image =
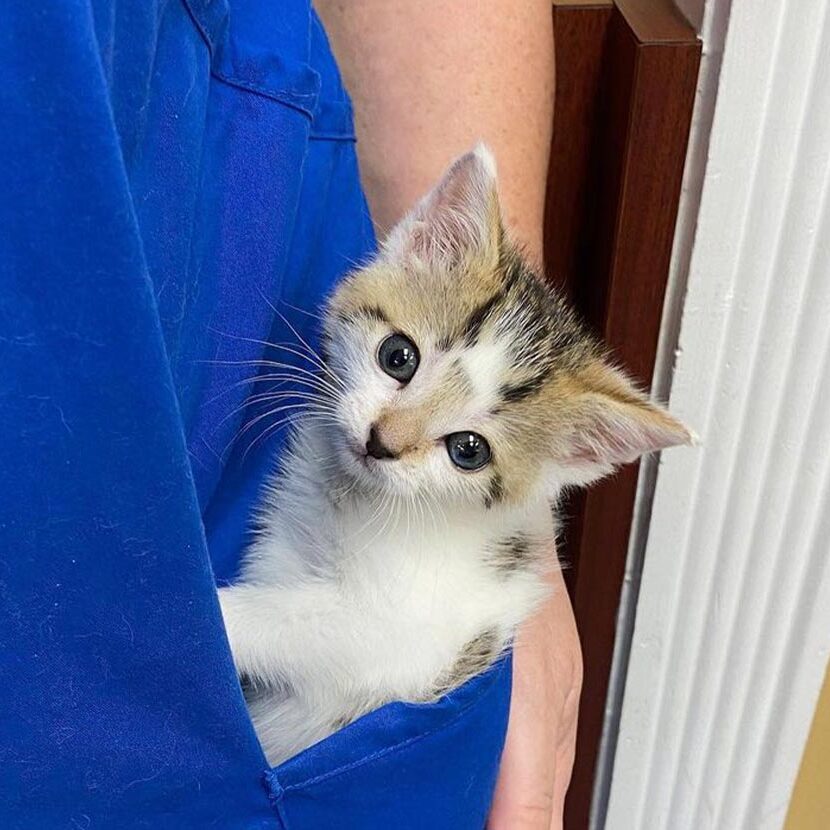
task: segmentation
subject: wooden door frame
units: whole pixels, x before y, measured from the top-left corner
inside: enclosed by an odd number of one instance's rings
[[[691,27],[668,0],[552,0],[556,52],[556,99],[546,211],[546,266],[548,278],[564,287],[594,330],[610,345],[619,359],[646,388],[653,374],[702,44]],[[617,611],[627,555],[638,473],[633,464],[586,492],[578,494],[565,507],[565,526],[561,554],[582,642],[585,670],[574,773],[566,804],[566,830],[587,829],[616,631]]]

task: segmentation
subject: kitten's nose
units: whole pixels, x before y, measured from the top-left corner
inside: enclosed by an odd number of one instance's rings
[[[370,428],[369,438],[366,444],[366,453],[376,459],[392,459],[398,456],[383,444],[375,424]]]

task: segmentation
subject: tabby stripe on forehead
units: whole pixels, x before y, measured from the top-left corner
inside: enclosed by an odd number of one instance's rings
[[[503,299],[504,295],[502,291],[498,292],[482,303],[471,313],[462,329],[462,335],[467,345],[472,346],[477,342],[481,327],[496,305]]]
[[[451,368],[445,379],[444,384],[446,388],[467,395],[472,394],[473,385],[471,380],[461,361],[457,359],[453,363]]]
[[[499,395],[505,402],[510,403],[518,402],[539,392],[543,386],[547,378],[547,374],[542,372],[526,381],[516,384],[506,384],[501,387],[499,391]]]
[[[435,347],[439,351],[448,351],[452,348],[453,344],[453,339],[451,335],[446,334],[439,337],[436,341]]]
[[[364,318],[383,323],[389,323],[388,319],[384,313],[378,306],[372,305],[361,305],[354,309],[347,312],[339,312],[337,316],[340,321],[347,324],[354,323],[360,318]]]
[[[385,323],[389,322],[388,318],[384,312],[377,305],[362,305],[356,310],[356,314],[372,319],[378,322]]]

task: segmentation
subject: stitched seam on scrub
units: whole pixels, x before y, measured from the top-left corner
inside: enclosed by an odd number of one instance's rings
[[[316,103],[317,93],[301,93],[288,90],[263,87],[222,73],[218,70],[211,68],[211,76],[220,81],[237,88],[254,93],[297,109],[310,118],[313,114],[312,106]],[[212,40],[187,0],[182,0],[184,6],[197,31],[207,46],[210,58],[212,63],[215,56],[215,46]]]
[[[230,86],[244,90],[278,102],[295,109],[309,117],[314,114],[310,106],[316,102],[316,93],[301,93],[264,87],[222,73],[215,69],[211,71],[212,77]]]
[[[310,140],[331,141],[336,141],[355,142],[357,138],[353,132],[349,133],[320,132],[316,132],[312,130],[309,135]]]

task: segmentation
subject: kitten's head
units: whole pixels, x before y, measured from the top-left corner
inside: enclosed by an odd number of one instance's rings
[[[346,389],[336,402],[336,425],[328,427],[339,466],[344,473],[374,491],[421,496],[488,507],[556,493],[564,486],[587,483],[647,452],[690,442],[690,432],[663,409],[653,404],[612,364],[560,296],[536,275],[504,232],[497,193],[495,165],[489,152],[481,146],[456,161],[441,181],[391,232],[374,263],[348,276],[331,298],[325,319],[324,341],[327,361]]]

